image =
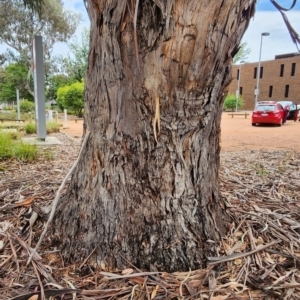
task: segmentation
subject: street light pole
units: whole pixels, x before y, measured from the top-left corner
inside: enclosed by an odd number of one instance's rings
[[[246,62],[244,61],[240,61],[239,69],[238,78],[238,84],[236,94],[236,109],[235,111],[237,112],[238,105],[238,101],[240,93],[240,85],[241,71],[241,67],[242,63]]]
[[[257,82],[255,92],[255,104],[254,109],[256,106],[258,101],[259,89],[260,72],[261,59],[262,43],[263,36],[268,36],[271,34],[267,32],[263,32],[264,33],[261,33],[260,50],[258,66],[257,73]]]

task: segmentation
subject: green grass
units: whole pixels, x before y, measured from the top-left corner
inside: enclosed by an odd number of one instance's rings
[[[18,159],[22,161],[29,162],[35,161],[38,157],[38,149],[36,145],[34,145],[26,144],[20,141],[16,142],[15,142],[13,146],[14,146],[12,152],[13,150],[13,158]]]
[[[50,161],[54,160],[54,155],[52,151],[49,150],[51,149],[45,149],[41,151],[40,150],[40,155],[43,156],[44,159],[48,161]]]
[[[47,122],[46,125],[46,130],[47,134],[59,132],[60,130],[60,125],[58,123],[54,122]],[[36,127],[35,123],[29,122],[24,127],[26,134],[32,134],[36,133]]]
[[[0,133],[0,159],[6,160],[7,159],[11,158],[13,154],[12,153],[12,147],[13,141],[10,136],[9,134],[5,133]]]
[[[50,151],[43,152],[39,151],[37,145],[24,143],[20,140],[18,135],[14,135],[13,133],[8,133],[0,132],[0,160],[5,160],[14,159],[19,160],[25,162],[32,162],[36,160],[41,156],[48,160],[54,158]]]
[[[17,122],[7,122],[1,123],[0,121],[0,130],[3,129],[13,129],[22,130],[24,127],[24,123],[20,122],[21,123]]]
[[[17,112],[13,111],[4,111],[6,112],[0,111],[0,119],[11,119],[16,120],[17,118]],[[30,120],[34,118],[34,113],[28,114],[30,113],[21,113],[20,115],[20,119],[25,120]]]
[[[52,133],[56,133],[60,131],[60,124],[59,124],[55,122],[47,122],[46,127],[47,134]]]
[[[25,129],[26,134],[32,134],[36,133],[36,127],[35,123],[32,123],[31,122],[27,123],[24,127],[24,131]]]

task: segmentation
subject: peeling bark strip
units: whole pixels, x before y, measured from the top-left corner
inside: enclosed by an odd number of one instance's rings
[[[223,96],[230,79],[231,62],[254,9],[255,1],[165,0],[142,0],[138,2],[125,0],[87,0],[89,14],[91,21],[91,46],[86,80],[85,103],[85,125],[90,131],[90,137],[75,171],[66,196],[63,200],[56,221],[57,234],[61,241],[63,254],[66,259],[72,261],[83,261],[97,247],[90,259],[106,270],[126,267],[126,262],[122,257],[141,268],[176,271],[200,268],[206,263],[205,256],[215,256],[215,244],[207,240],[218,243],[227,226],[227,219],[219,193],[218,183],[220,123]],[[137,40],[139,55],[135,55],[135,40]],[[134,26],[134,11],[137,11],[137,22]]]

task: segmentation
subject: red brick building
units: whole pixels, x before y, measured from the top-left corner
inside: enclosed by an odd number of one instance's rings
[[[269,100],[275,101],[284,100],[292,100],[298,104],[300,104],[300,53],[292,53],[290,54],[276,55],[274,60],[266,61],[261,61],[260,70],[259,90],[258,101]],[[238,87],[238,82],[239,74],[240,72],[240,92],[246,104],[240,109],[249,110],[253,110],[255,101],[255,96],[254,94],[257,82],[257,74],[258,62],[255,63],[246,63],[239,65],[234,65],[232,69],[232,81],[228,88],[229,93],[235,94]]]

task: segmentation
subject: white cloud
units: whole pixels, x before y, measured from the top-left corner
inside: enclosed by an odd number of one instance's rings
[[[261,36],[261,32],[269,32],[271,35],[263,37],[261,60],[273,60],[277,54],[281,54],[298,52],[296,45],[292,41],[292,40],[281,15],[278,11],[258,11],[250,22],[250,24],[243,38],[242,42],[247,42],[247,47],[251,49],[251,52],[248,56],[247,62],[257,62],[259,59],[259,55]],[[287,16],[293,28],[300,34],[300,11],[291,11],[286,13]]]

